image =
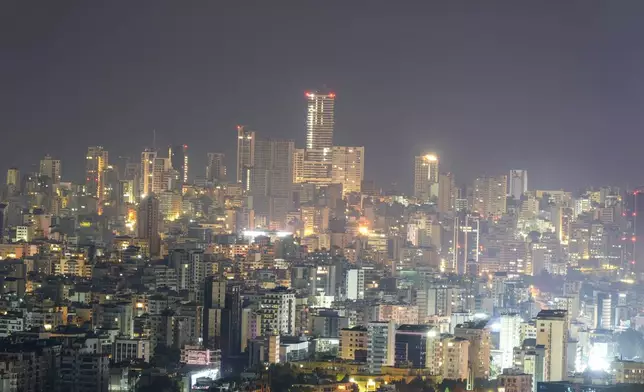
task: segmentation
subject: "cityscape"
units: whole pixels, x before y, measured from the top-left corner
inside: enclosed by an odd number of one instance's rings
[[[644,390],[644,220],[644,183],[600,183],[583,187],[541,186],[548,180],[533,181],[532,168],[507,159],[502,169],[454,154],[433,140],[417,140],[405,156],[386,154],[372,142],[394,143],[405,134],[375,131],[368,137],[339,132],[342,112],[349,112],[358,95],[343,96],[344,86],[309,83],[296,98],[272,94],[270,99],[296,103],[288,110],[297,115],[298,135],[282,138],[241,116],[236,125],[217,131],[217,143],[212,145],[177,132],[142,130],[150,145],[108,137],[110,145],[95,142],[93,132],[70,138],[64,151],[34,135],[33,146],[3,143],[1,163],[14,158],[18,163],[0,168],[5,175],[0,187],[0,392],[93,391],[411,392],[488,391],[507,392],[611,392]],[[589,154],[579,157],[570,152],[569,160],[596,159]],[[29,163],[34,152],[47,148],[47,153]],[[393,182],[380,168],[397,172]],[[503,146],[487,154],[504,156]],[[463,160],[471,168],[461,176]],[[457,136],[458,143],[478,143]],[[525,148],[522,153],[548,155]]]

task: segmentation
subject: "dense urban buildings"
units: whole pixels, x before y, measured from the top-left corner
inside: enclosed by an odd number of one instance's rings
[[[644,384],[643,341],[644,313],[639,285],[643,280],[638,215],[643,214],[640,190],[605,186],[572,191],[528,188],[526,169],[482,175],[463,185],[437,154],[429,151],[405,159],[413,189],[385,192],[365,178],[365,146],[334,146],[335,108],[344,104],[334,93],[307,92],[300,108],[306,145],[299,149],[294,141],[271,138],[244,125],[237,128],[236,174],[229,180],[225,153],[207,152],[205,168],[188,167],[188,145],[176,144],[165,151],[147,147],[136,157],[108,161],[108,152],[101,146],[87,147],[84,179],[69,179],[61,163],[84,158],[43,156],[35,173],[26,168],[8,167],[0,198],[0,390],[128,391],[162,382],[195,390],[224,387],[243,372],[256,381],[236,380],[231,390],[265,390],[280,371],[293,372],[305,390],[390,391],[411,380],[439,389],[448,384],[461,389],[530,392],[594,384]]]

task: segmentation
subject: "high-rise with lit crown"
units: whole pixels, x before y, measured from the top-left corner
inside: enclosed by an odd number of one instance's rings
[[[241,183],[244,184],[244,190],[250,190],[250,171],[254,164],[255,156],[255,132],[247,129],[246,127],[241,125],[237,127],[238,134],[237,147],[237,162],[236,169],[237,183]]]
[[[308,159],[314,161],[328,161],[332,160],[331,151],[333,144],[335,93],[323,93],[315,91],[306,93],[307,103],[307,133],[306,146]]]
[[[415,157],[414,184],[414,197],[428,202],[432,195],[432,187],[436,187],[435,192],[437,197],[438,190],[437,185],[439,181],[439,160],[437,155],[429,153],[424,155]]]

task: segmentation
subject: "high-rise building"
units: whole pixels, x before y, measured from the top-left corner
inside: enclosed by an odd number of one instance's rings
[[[269,336],[269,332],[283,335],[294,336],[296,333],[295,315],[296,311],[296,300],[294,291],[282,287],[278,287],[264,294],[261,300],[262,322],[262,333]]]
[[[364,274],[364,270],[360,268],[354,268],[346,271],[345,282],[345,295],[348,300],[355,300],[364,299],[365,281]]]
[[[468,274],[470,265],[475,265],[479,262],[480,230],[480,220],[478,216],[469,214],[464,212],[459,212],[454,218],[453,231],[452,254],[452,261],[450,269],[457,274]]]
[[[86,193],[90,196],[102,201],[104,184],[103,173],[108,165],[108,153],[102,146],[94,146],[88,148],[86,159]]]
[[[546,356],[544,365],[546,377],[543,381],[562,381],[566,380],[567,374],[567,354],[568,333],[567,312],[564,310],[541,310],[537,316],[536,323],[537,333],[536,344],[545,348],[546,352]]]
[[[305,149],[295,149],[293,155],[293,184],[304,182],[304,171]]]
[[[290,208],[290,200],[292,188],[293,173],[293,166],[292,162],[294,146],[294,141],[288,141],[265,139],[258,138],[255,142],[254,164],[251,170],[250,193],[253,197],[253,207],[256,221],[265,219],[269,228],[276,229],[283,229],[286,225],[286,216]]]
[[[226,180],[227,170],[225,163],[225,154],[221,153],[211,153],[207,153],[206,180],[212,182],[220,182]]]
[[[450,211],[454,211],[455,207],[456,196],[457,190],[455,184],[454,177],[452,173],[439,173],[438,188],[438,204],[437,202],[438,212],[445,214]]]
[[[509,192],[509,196],[516,200],[519,200],[523,194],[527,192],[528,188],[528,179],[526,170],[511,170],[509,177],[509,186],[508,188]]]
[[[455,337],[466,339],[470,342],[469,349],[469,365],[473,379],[488,379],[490,372],[490,367],[491,335],[490,330],[486,328],[486,322],[468,322],[456,326],[454,333]]]
[[[188,181],[188,146],[184,144],[185,145],[178,145],[169,147],[169,156],[172,168],[179,172],[179,178],[182,184],[186,184]]]
[[[18,187],[20,184],[20,172],[18,168],[13,167],[8,169],[7,173],[6,184],[10,186]]]
[[[334,125],[334,119],[335,93],[323,93],[315,91],[306,93],[307,103],[307,137],[306,142],[307,160],[319,162],[331,162],[332,156]]]
[[[361,185],[364,178],[364,147],[348,147],[334,146],[332,149],[332,182],[342,184],[342,189],[343,195],[354,192],[361,193]]]
[[[244,190],[250,190],[250,169],[254,166],[255,158],[255,132],[247,129],[245,126],[238,126],[237,129],[238,134],[237,147],[237,162],[236,169],[237,183],[241,183],[244,184]]]
[[[434,196],[438,196],[439,170],[439,160],[436,154],[428,154],[415,157],[414,184],[414,196],[423,201],[429,201]]]
[[[141,173],[140,182],[141,182],[140,189],[141,199],[145,198],[146,196],[154,193],[153,186],[154,180],[155,164],[157,157],[157,152],[150,150],[146,150],[141,153],[141,164],[140,175]]]
[[[141,200],[137,216],[137,237],[148,241],[149,246],[150,256],[158,256],[160,253],[159,218],[159,209],[160,211],[159,199],[154,194],[150,194]]]
[[[222,350],[222,359],[225,365],[231,357],[239,354],[241,349],[241,337],[242,307],[240,285],[224,280],[220,280],[215,277],[211,276],[205,279],[205,286],[203,316],[203,337],[204,345],[209,348]]]
[[[509,313],[507,314],[502,314],[500,320],[501,328],[500,333],[499,348],[502,354],[501,369],[512,368],[514,363],[514,351],[515,347],[519,347],[521,343],[520,338],[520,326],[522,322],[520,315],[513,313]]]
[[[396,330],[394,321],[382,322],[370,322],[367,326],[368,341],[367,354],[367,365],[369,374],[380,374],[383,366],[393,366],[395,362],[395,340]]]
[[[40,162],[40,170],[39,172],[40,176],[45,176],[49,178],[53,184],[59,184],[61,180],[61,162],[57,159],[53,159],[50,155],[46,155]]]
[[[498,218],[507,212],[507,176],[503,175],[494,177],[483,177],[477,178],[474,182],[472,197],[472,211],[480,214],[484,218]]]
[[[615,315],[618,304],[618,293],[612,292],[613,293],[597,291],[595,294],[595,304],[594,315],[595,327],[596,329],[613,330],[615,325]]]

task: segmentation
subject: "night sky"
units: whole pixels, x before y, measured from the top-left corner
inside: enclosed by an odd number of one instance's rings
[[[206,152],[226,152],[230,178],[234,178],[235,125],[246,124],[264,136],[293,139],[303,147],[305,135],[305,90],[326,86],[337,93],[335,144],[366,146],[366,176],[384,187],[396,180],[401,190],[410,191],[413,174],[413,156],[430,147],[441,154],[443,169],[454,171],[460,184],[482,174],[505,174],[508,169],[528,169],[532,187],[572,189],[589,184],[644,185],[644,1],[637,1],[308,1],[15,1],[2,1],[0,16],[0,170],[15,164],[25,171],[47,153],[63,160],[63,180],[81,180],[87,145],[104,145],[113,161],[118,155],[138,157],[144,147],[151,146],[153,129],[157,131],[157,147],[175,143],[189,144],[192,176],[203,175]]]

